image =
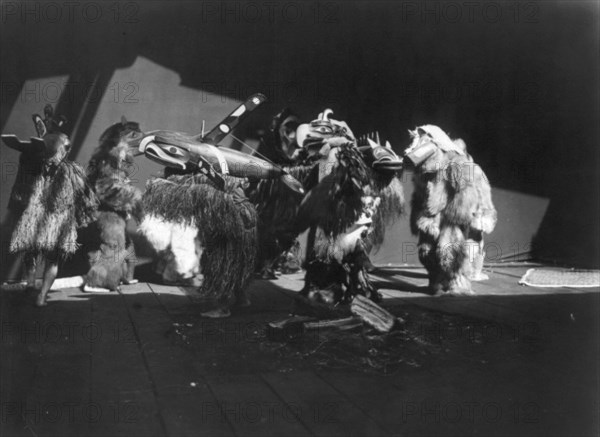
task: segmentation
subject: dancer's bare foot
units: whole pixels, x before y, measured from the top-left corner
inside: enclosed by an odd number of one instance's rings
[[[46,298],[48,292],[52,286],[57,275],[58,267],[58,263],[56,257],[47,257],[45,260],[44,275],[41,290],[36,301],[36,306],[43,307],[47,305]]]
[[[37,297],[36,300],[36,306],[39,307],[44,307],[48,305],[47,301],[46,300],[46,293],[44,293],[40,292]]]

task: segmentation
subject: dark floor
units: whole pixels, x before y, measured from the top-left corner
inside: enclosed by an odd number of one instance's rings
[[[3,291],[0,295],[0,340],[1,360],[0,435],[50,436],[249,435],[331,436],[366,435],[535,435],[539,436],[598,435],[599,425],[600,289],[521,287],[517,282],[528,266],[489,268],[490,281],[475,284],[476,297],[436,298],[422,293],[426,280],[420,268],[397,268],[379,272],[378,283],[385,295],[384,306],[406,321],[402,328],[382,337],[364,327],[348,331],[311,332],[290,342],[272,341],[264,335],[266,322],[284,318],[298,306],[294,294],[302,286],[302,275],[285,276],[273,281],[254,281],[249,292],[254,305],[236,311],[230,319],[208,320],[198,316],[203,304],[191,291],[148,283],[126,286],[118,293],[91,296],[74,289],[51,292],[48,308],[36,309],[29,291]]]

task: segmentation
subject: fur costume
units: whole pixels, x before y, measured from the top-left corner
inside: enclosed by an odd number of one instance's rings
[[[356,294],[362,294],[374,300],[379,300],[380,296],[369,281],[367,269],[370,265],[367,254],[370,245],[382,243],[385,225],[391,217],[401,213],[403,199],[401,186],[395,175],[377,175],[357,146],[354,136],[346,123],[327,119],[331,110],[327,110],[309,125],[301,125],[298,135],[299,140],[310,152],[320,157],[318,165],[319,181],[305,197],[299,209],[296,222],[298,232],[310,227],[307,253],[305,286],[302,293],[308,297],[330,303],[349,300]],[[372,231],[374,217],[377,228],[377,235],[369,244],[369,235]],[[384,195],[384,208],[380,213],[376,213]]]
[[[294,228],[296,215],[303,196],[291,192],[280,180],[261,180],[255,184],[251,184],[246,193],[251,202],[256,206],[258,215],[258,231],[259,245],[256,269],[257,274],[264,279],[276,279],[275,269],[279,267],[283,270],[296,271],[300,269],[301,263],[299,251],[293,248],[299,247],[298,236]],[[310,188],[314,185],[311,181],[311,172],[317,163],[317,159],[308,158],[296,144],[296,131],[298,124],[298,118],[289,108],[285,108],[273,118],[268,135],[262,139],[256,154],[266,157],[276,164],[284,166],[284,170],[301,182],[305,189]]]
[[[121,282],[129,283],[134,281],[135,255],[134,246],[126,231],[129,216],[139,220],[141,213],[141,191],[132,185],[127,172],[132,169],[134,159],[127,142],[133,138],[141,137],[142,133],[137,123],[129,122],[123,118],[120,122],[108,128],[100,137],[100,144],[93,154],[89,163],[87,175],[100,201],[99,215],[93,227],[94,239],[89,243],[88,254],[91,267],[86,276],[84,291],[97,291],[116,290]]]
[[[77,229],[87,225],[94,220],[98,203],[96,196],[87,184],[84,171],[78,164],[67,159],[70,143],[69,138],[58,129],[64,124],[64,119],[55,119],[52,107],[48,105],[44,108],[45,120],[36,114],[33,118],[39,138],[32,138],[30,142],[22,142],[12,135],[2,135],[3,140],[8,146],[21,152],[19,173],[16,184],[12,190],[9,207],[17,217],[10,244],[10,251],[24,253],[29,285],[33,285],[32,281],[35,270],[36,259],[41,256],[46,262],[43,285],[36,304],[40,306],[46,305],[46,295],[56,276],[59,259],[64,259],[76,252],[77,246]]]
[[[199,230],[194,221],[171,221],[152,215],[144,214],[138,230],[144,235],[156,252],[155,272],[162,278],[163,283],[168,285],[201,286],[203,279],[200,266],[200,260],[202,253],[202,247],[199,239]],[[185,183],[186,179],[181,177],[190,175],[172,168],[166,167],[164,171],[164,177],[156,180],[169,180],[173,183],[180,181]]]
[[[144,216],[139,229],[158,252],[170,251],[179,261],[183,270],[196,267],[195,254],[201,251],[200,268],[204,278],[201,290],[206,297],[214,300],[227,313],[230,306],[234,303],[246,304],[246,300],[244,292],[251,278],[256,255],[257,239],[257,217],[255,209],[245,196],[240,186],[240,179],[225,176],[225,191],[218,190],[204,175],[174,175],[166,179],[154,179],[148,182],[143,198]],[[197,248],[194,237],[202,248]]]
[[[203,185],[209,186],[206,179],[212,183],[211,189],[216,188],[227,193],[227,183],[224,176],[235,177],[240,181],[264,179],[277,179],[296,193],[303,194],[304,190],[301,183],[279,166],[260,158],[229,148],[217,147],[220,141],[226,136],[252,111],[267,98],[261,94],[254,94],[232,112],[221,122],[206,134],[190,135],[175,131],[158,130],[149,132],[137,143],[140,152],[144,153],[146,157],[165,166],[165,176],[174,175],[203,174]],[[184,246],[168,244],[169,248],[159,255],[162,259],[158,266],[164,279],[170,281],[174,275],[175,280],[194,283],[195,269],[197,255],[192,250],[192,246],[203,245],[204,241],[193,245],[189,240]],[[173,233],[193,234],[195,225],[188,220],[183,229],[181,226],[173,228],[171,234],[175,240],[179,240]],[[170,249],[175,248],[185,251],[193,262],[185,262]],[[203,227],[205,223],[197,223],[198,227]]]
[[[290,191],[286,185],[278,180],[260,180],[258,184],[247,191],[248,198],[256,207],[258,215],[258,231],[259,245],[257,257],[256,271],[263,279],[276,279],[274,271],[283,254],[289,255],[291,250],[297,242],[298,233],[295,228],[295,218],[303,197]],[[294,166],[284,167],[286,171],[301,182],[307,188],[311,187],[311,172],[315,164],[308,161]],[[297,259],[291,262],[298,263]]]
[[[497,216],[491,197],[491,188],[485,174],[466,152],[466,145],[459,139],[453,141],[438,126],[424,125],[411,132],[414,141],[405,153],[406,159],[415,165],[414,181],[415,189],[411,202],[412,208],[410,217],[411,231],[419,236],[418,245],[419,259],[428,271],[430,287],[433,293],[472,294],[471,280],[488,279],[481,271],[484,257],[483,244],[483,234],[492,232],[496,224]]]

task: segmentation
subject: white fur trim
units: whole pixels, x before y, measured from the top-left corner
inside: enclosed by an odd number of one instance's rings
[[[173,270],[183,278],[187,278],[195,275],[198,271],[199,261],[196,244],[196,238],[199,230],[195,227],[180,225],[174,225],[173,230],[171,244],[171,250],[173,254]]]
[[[145,236],[154,249],[158,252],[165,250],[169,247],[171,240],[172,228],[174,224],[154,215],[146,215],[143,219],[138,228],[138,232]]]

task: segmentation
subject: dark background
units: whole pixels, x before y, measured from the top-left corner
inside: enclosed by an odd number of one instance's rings
[[[74,148],[71,158],[86,164],[101,132],[124,115],[140,123],[144,130],[167,128],[196,132],[204,118],[209,128],[253,92],[263,92],[270,98],[237,133],[251,140],[284,105],[294,107],[306,121],[328,106],[358,134],[377,129],[399,152],[409,144],[408,129],[423,124],[437,124],[454,137],[461,137],[494,186],[494,198],[500,219],[497,230],[487,240],[500,251],[492,261],[534,258],[562,265],[589,267],[600,266],[599,237],[599,11],[598,2],[479,2],[353,1],[229,2],[207,1],[81,2],[71,7],[51,2],[3,2],[1,13],[1,74],[0,131],[26,137],[35,134],[29,116],[50,102],[68,117]],[[410,245],[415,241],[404,222],[394,227],[378,261],[395,264],[416,261]],[[2,177],[0,213],[4,218],[18,154],[1,145]],[[2,277],[16,275],[5,247],[11,230],[3,226]],[[136,179],[139,186],[160,169],[141,157]],[[403,183],[410,195],[410,176]]]

